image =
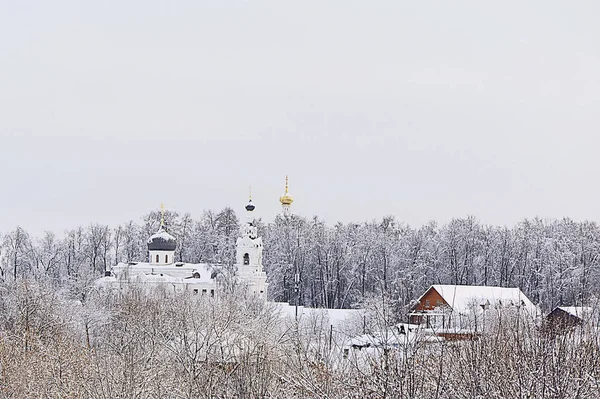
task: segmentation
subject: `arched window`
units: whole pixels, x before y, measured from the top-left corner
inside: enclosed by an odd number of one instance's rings
[[[168,264],[168,255],[165,255],[165,263]]]
[[[157,253],[156,258],[156,263],[159,263],[159,256]]]
[[[249,265],[249,260],[250,262],[249,255],[248,253],[245,253],[244,256],[243,264],[245,265]]]

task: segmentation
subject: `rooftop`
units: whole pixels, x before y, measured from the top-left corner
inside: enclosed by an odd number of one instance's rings
[[[519,288],[496,287],[490,286],[450,285],[432,285],[419,299],[419,301],[432,289],[438,292],[447,304],[451,307],[453,311],[461,313],[467,312],[475,306],[488,306],[492,307],[499,306],[512,306],[524,308],[532,314],[536,314],[536,307],[522,292]]]

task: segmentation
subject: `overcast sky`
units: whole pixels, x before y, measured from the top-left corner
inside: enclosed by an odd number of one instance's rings
[[[219,210],[228,205],[242,211],[250,184],[259,215],[270,221],[280,209],[279,200],[287,173],[295,200],[292,210],[303,216],[321,215],[328,223],[371,220],[389,214],[416,227],[432,219],[444,223],[455,217],[474,215],[484,223],[511,225],[528,216],[600,220],[600,2],[508,1],[317,1],[63,1],[48,1],[0,1],[0,137],[2,180],[0,192],[1,232],[7,232],[19,224],[36,234],[48,228],[57,232],[94,222],[114,225],[135,219],[164,203],[169,209],[199,217],[204,209]]]

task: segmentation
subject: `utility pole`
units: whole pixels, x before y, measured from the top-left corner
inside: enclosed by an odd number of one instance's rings
[[[295,301],[295,315],[296,323],[298,320],[298,312],[299,292],[299,284],[300,278],[296,268],[296,271],[294,279],[294,283]]]

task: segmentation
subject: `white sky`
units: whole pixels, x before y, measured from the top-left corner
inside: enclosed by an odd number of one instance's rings
[[[0,1],[0,164],[3,174],[0,202],[0,231],[6,232],[19,224],[35,233],[48,229],[58,231],[93,222],[115,225],[138,217],[164,202],[168,208],[199,217],[203,209],[243,208],[250,183],[258,212],[268,221],[279,211],[285,176],[289,173],[295,212],[305,216],[321,215],[328,223],[369,220],[391,214],[414,226],[473,214],[485,223],[512,225],[523,218],[536,216],[599,220],[600,74],[600,2],[510,1],[499,2],[343,1],[92,1]]]

